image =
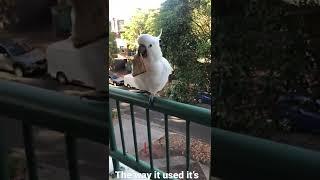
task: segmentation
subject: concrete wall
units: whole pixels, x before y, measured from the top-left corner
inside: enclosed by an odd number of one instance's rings
[[[29,1],[23,0],[16,0],[16,11],[19,21],[18,25],[32,25],[41,23],[50,23],[51,21],[51,17],[50,6],[51,6],[56,3],[55,1],[51,0],[27,0]]]

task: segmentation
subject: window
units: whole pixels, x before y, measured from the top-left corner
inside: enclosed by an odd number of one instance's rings
[[[14,56],[18,56],[24,54],[28,52],[30,52],[31,48],[30,47],[21,45],[22,44],[14,43],[16,44],[12,44],[8,49],[10,53]]]

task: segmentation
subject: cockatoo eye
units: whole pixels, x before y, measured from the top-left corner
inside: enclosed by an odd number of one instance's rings
[[[152,46],[152,44],[150,44],[149,47],[150,49]]]

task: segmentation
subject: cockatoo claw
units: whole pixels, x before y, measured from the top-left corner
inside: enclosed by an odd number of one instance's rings
[[[154,96],[155,95],[151,94],[149,96],[149,105],[150,107],[153,106],[154,100]]]
[[[149,107],[153,106],[154,99],[154,95],[151,93],[145,90],[140,90],[135,93],[143,94],[149,97],[148,98]]]
[[[145,94],[149,94],[151,93],[145,90],[139,90],[135,93]]]

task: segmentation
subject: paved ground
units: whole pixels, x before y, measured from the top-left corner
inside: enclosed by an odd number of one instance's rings
[[[132,123],[129,116],[126,115],[122,117],[122,124],[124,133],[125,145],[127,153],[134,155],[135,153],[134,149],[133,136]],[[136,117],[136,125],[135,123],[136,130],[138,151],[144,148],[144,143],[148,143],[147,126],[139,122],[144,120],[137,118]],[[151,128],[152,126],[151,133],[152,141],[158,140],[159,138],[163,137],[165,133],[164,133],[163,129],[157,127],[152,123]],[[119,124],[117,121],[114,125],[115,135],[116,139],[117,147],[122,150],[122,146],[121,142]]]

